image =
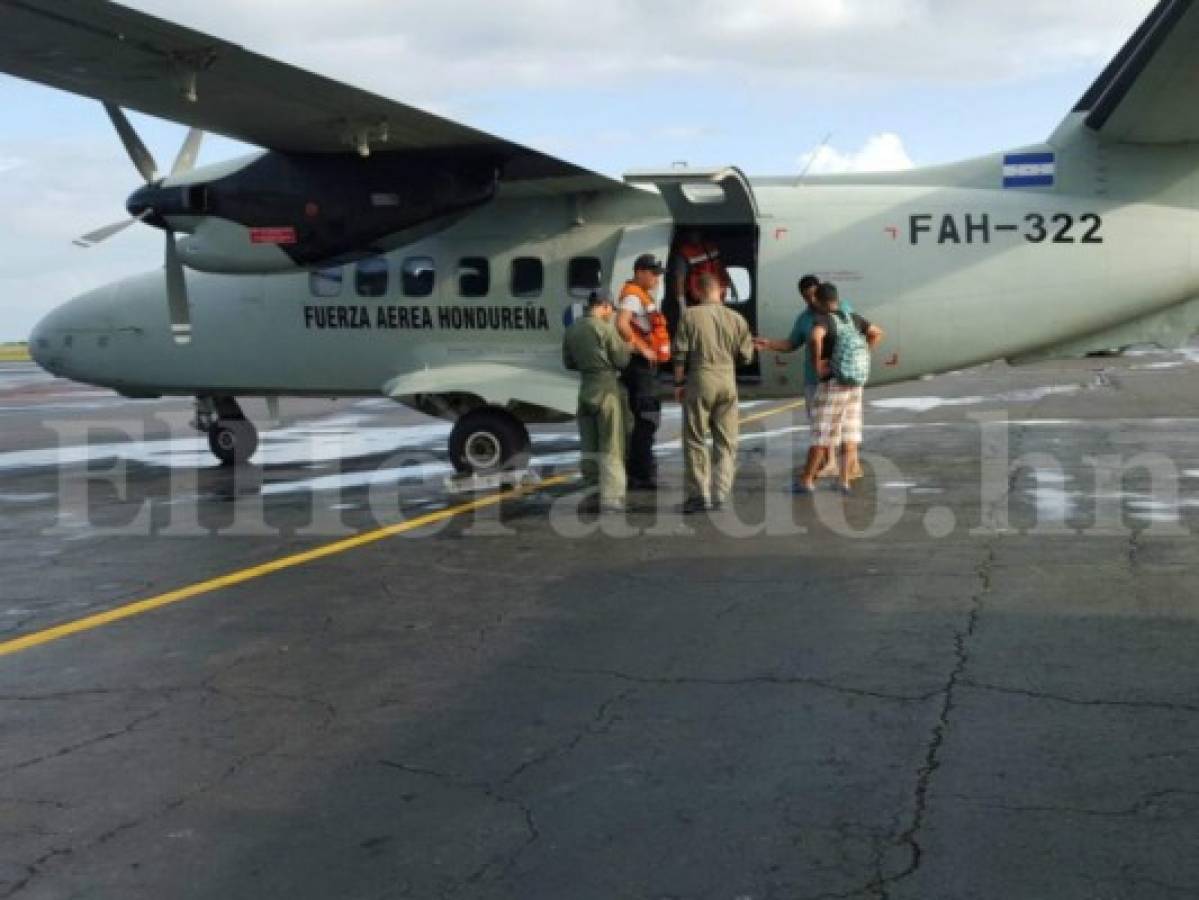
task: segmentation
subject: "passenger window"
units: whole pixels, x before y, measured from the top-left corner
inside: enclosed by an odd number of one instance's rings
[[[478,257],[466,257],[459,260],[458,275],[459,294],[463,297],[486,297],[490,290],[490,277],[489,262],[486,258]]]
[[[544,267],[542,262],[539,258],[529,257],[522,257],[512,260],[511,270],[510,291],[513,297],[519,299],[530,299],[539,297],[543,294],[544,282]]]
[[[310,271],[309,283],[312,296],[320,298],[333,298],[341,295],[343,282],[343,271],[341,267]]]
[[[732,284],[732,289],[729,293],[727,303],[744,303],[750,301],[753,297],[753,287],[752,278],[749,271],[742,267],[728,267],[727,272]]]
[[[586,298],[601,286],[602,272],[602,266],[599,258],[589,257],[578,257],[570,260],[568,272],[568,285],[570,296],[577,298]]]
[[[386,294],[388,286],[388,266],[386,258],[381,257],[372,257],[358,262],[356,269],[356,293],[362,297],[380,297]]]
[[[427,297],[433,294],[436,280],[436,272],[434,260],[428,257],[410,257],[404,261],[402,269],[402,285],[404,295],[408,297]]]

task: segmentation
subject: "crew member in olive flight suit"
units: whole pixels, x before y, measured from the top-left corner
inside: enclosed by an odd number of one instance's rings
[[[630,349],[612,324],[613,304],[610,293],[604,288],[591,293],[586,314],[571,325],[566,332],[563,344],[563,361],[567,369],[580,372],[582,377],[578,396],[577,419],[581,442],[581,470],[588,483],[599,485],[601,512],[623,511],[626,491],[625,445],[628,428],[627,396],[621,382],[621,372],[629,363]]]
[[[701,302],[684,313],[674,340],[674,359],[676,398],[684,408],[683,438],[686,499],[682,510],[688,514],[723,507],[731,499],[739,434],[739,416],[736,371],[738,365],[749,365],[754,357],[753,339],[746,319],[723,304],[724,288],[717,276],[705,274],[698,280]],[[714,440],[710,459],[706,443],[709,432]]]

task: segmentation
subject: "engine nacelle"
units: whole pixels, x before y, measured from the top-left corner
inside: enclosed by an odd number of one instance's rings
[[[128,205],[131,215],[144,215],[147,223],[179,232],[179,255],[185,265],[203,271],[234,274],[277,273],[343,262],[395,249],[445,228],[495,196],[498,172],[492,161],[479,157],[458,159],[411,153],[377,153],[366,159],[355,156],[295,155],[268,152],[235,164],[213,166],[144,187],[131,196]]]

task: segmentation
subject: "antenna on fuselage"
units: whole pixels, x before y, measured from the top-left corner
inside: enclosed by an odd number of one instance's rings
[[[796,186],[800,186],[819,156],[821,151],[829,146],[834,132],[828,132],[819,145],[811,154],[803,170],[799,175],[796,182]]]

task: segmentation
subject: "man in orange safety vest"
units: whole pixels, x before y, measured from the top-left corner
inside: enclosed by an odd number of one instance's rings
[[[663,266],[652,254],[644,254],[635,260],[633,278],[623,286],[617,306],[617,330],[632,350],[632,357],[621,377],[627,390],[633,425],[628,442],[627,465],[629,487],[634,490],[655,490],[657,486],[657,466],[654,458],[653,447],[661,416],[661,403],[658,397],[657,373],[659,364],[671,360],[670,339],[665,326],[665,318],[658,309],[654,295],[660,283]]]

